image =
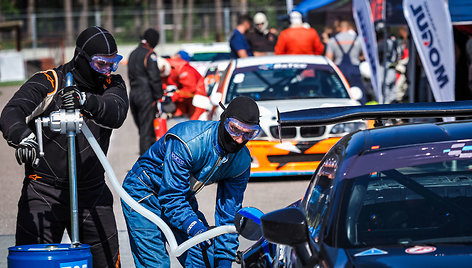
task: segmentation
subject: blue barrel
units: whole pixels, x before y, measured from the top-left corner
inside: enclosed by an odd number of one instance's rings
[[[82,244],[77,247],[72,248],[70,244],[32,244],[34,245],[29,245],[10,247],[9,249],[8,262],[8,268],[29,268],[33,267],[42,268],[92,268],[92,256],[90,250],[90,245]]]

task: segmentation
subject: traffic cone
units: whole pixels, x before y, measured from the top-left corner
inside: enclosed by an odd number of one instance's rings
[[[156,139],[156,141],[160,139],[167,131],[167,120],[164,118],[155,118],[154,121],[154,127]]]

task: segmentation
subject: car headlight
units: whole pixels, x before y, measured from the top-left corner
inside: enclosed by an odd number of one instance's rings
[[[335,134],[350,133],[359,130],[366,129],[367,127],[365,123],[363,122],[348,122],[344,123],[341,123],[334,125],[330,132],[330,134]]]

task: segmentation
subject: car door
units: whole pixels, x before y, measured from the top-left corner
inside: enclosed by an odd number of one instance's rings
[[[319,252],[320,236],[320,231],[324,225],[323,221],[325,218],[329,203],[331,199],[330,193],[338,168],[339,160],[338,162],[339,155],[331,153],[325,157],[314,175],[306,192],[305,196],[300,204],[300,206],[305,212],[309,232]],[[290,247],[278,245],[276,252],[279,254],[278,263],[275,267],[301,267],[294,252]]]

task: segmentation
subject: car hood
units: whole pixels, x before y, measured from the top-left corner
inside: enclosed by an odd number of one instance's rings
[[[347,250],[346,251],[353,262],[353,267],[396,267],[400,268],[409,267],[464,267],[470,265],[472,262],[472,245],[451,245],[404,247],[398,247],[382,248],[384,247]]]
[[[324,99],[297,99],[285,100],[263,101],[257,101],[260,111],[261,117],[270,116],[276,116],[277,109],[281,112],[306,109],[311,108],[332,107],[339,106],[351,106],[360,105],[358,102],[350,99],[322,98]]]

